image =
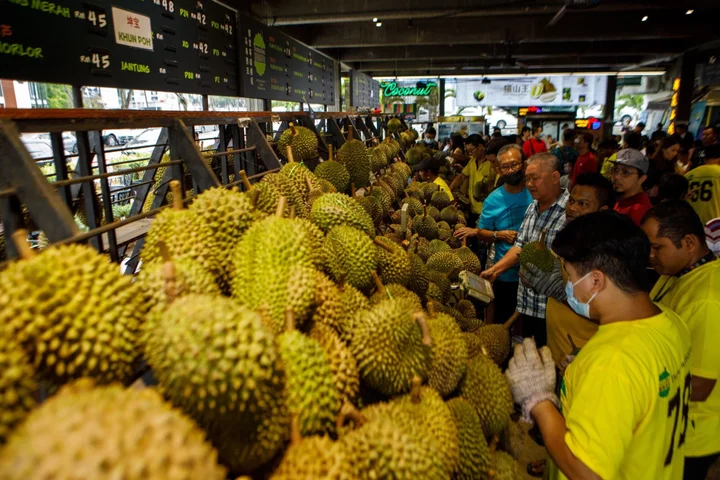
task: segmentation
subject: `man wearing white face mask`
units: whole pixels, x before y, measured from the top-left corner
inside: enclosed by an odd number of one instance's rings
[[[424,133],[423,141],[425,145],[430,148],[437,150],[439,148],[436,139],[436,131],[434,127],[428,127]]]
[[[600,324],[598,331],[583,348],[568,368],[560,388],[560,399],[555,396],[554,363],[548,348],[538,351],[531,338],[516,346],[506,374],[516,402],[520,404],[527,419],[532,418],[537,422],[547,449],[557,469],[550,467],[551,479],[581,478],[590,479],[677,480],[683,477],[684,447],[688,424],[687,407],[690,396],[690,333],[682,320],[673,312],[655,305],[647,293],[646,271],[650,249],[647,237],[629,218],[613,213],[598,212],[579,217],[558,233],[551,247],[564,260],[569,279],[566,288],[568,303],[575,312]]]

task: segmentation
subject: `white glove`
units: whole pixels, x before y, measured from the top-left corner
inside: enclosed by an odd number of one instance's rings
[[[531,412],[535,405],[548,399],[558,406],[558,400],[555,394],[556,376],[555,367],[550,350],[546,347],[542,347],[539,352],[532,338],[525,338],[522,344],[515,345],[514,354],[510,361],[506,374],[515,402],[522,406],[523,414],[523,420],[532,423]]]

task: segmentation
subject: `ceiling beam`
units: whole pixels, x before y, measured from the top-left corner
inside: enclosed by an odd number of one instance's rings
[[[499,61],[478,61],[461,63],[449,61],[428,63],[409,60],[396,62],[363,62],[352,66],[358,70],[364,72],[388,72],[401,71],[432,72],[453,70],[459,73],[466,70],[479,70],[505,68]],[[573,70],[577,68],[597,68],[618,69],[647,62],[647,58],[639,57],[595,57],[584,59],[549,58],[541,60],[526,62],[519,62],[518,68],[527,69],[563,68]],[[664,57],[652,63],[656,64],[664,61],[669,57]]]
[[[288,27],[284,29],[288,34],[304,41],[314,47],[334,50],[346,48],[369,48],[381,46],[436,45],[452,46],[457,45],[495,44],[510,41],[522,43],[543,42],[587,42],[595,40],[632,42],[642,40],[692,38],[698,43],[709,40],[713,36],[704,19],[697,15],[655,14],[653,21],[641,22],[637,15],[594,14],[582,16],[570,22],[566,17],[557,27],[545,28],[552,16],[530,17],[498,17],[490,23],[480,22],[472,18],[449,19],[438,26],[437,20],[419,20],[410,25],[406,22],[386,22],[380,29],[371,23],[354,25],[351,29],[342,24],[329,24],[310,28]]]
[[[536,43],[512,44],[511,49],[512,56],[519,59],[529,59],[551,57],[562,57],[582,55],[587,57],[612,55],[621,56],[654,55],[665,55],[681,53],[689,47],[688,43],[677,39],[670,40],[660,39],[658,40],[629,42],[625,41],[607,41],[581,42],[569,44],[561,43],[540,44]],[[457,45],[452,47],[442,46],[413,46],[346,49],[339,52],[338,59],[343,62],[352,63],[367,61],[379,62],[384,61],[392,62],[405,59],[424,60],[458,60],[502,58],[506,55],[506,46],[497,45]],[[337,51],[329,51],[326,53],[337,53]]]

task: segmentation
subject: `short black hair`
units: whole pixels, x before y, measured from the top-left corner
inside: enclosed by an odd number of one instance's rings
[[[576,135],[577,134],[575,130],[571,128],[569,128],[563,132],[563,140],[566,141],[571,141],[575,139]]]
[[[436,130],[435,128],[431,126],[426,129],[424,133],[429,134],[436,135]]]
[[[628,131],[623,138],[623,141],[627,144],[628,148],[632,148],[637,150],[641,150],[642,141],[642,137],[640,134],[633,131]]]
[[[511,143],[515,143],[508,141],[506,138],[501,137],[497,138],[493,138],[487,143],[486,148],[486,155],[497,155],[502,147]]]
[[[450,137],[451,142],[452,141],[454,148],[459,148],[462,150],[464,150],[465,143],[465,139],[458,133],[452,133]]]
[[[646,125],[646,124],[642,122],[638,122],[636,125],[638,127],[642,127],[643,129]]]
[[[695,211],[690,204],[683,200],[671,199],[660,203],[649,210],[643,218],[642,223],[654,218],[658,223],[658,237],[669,238],[677,248],[680,248],[682,239],[687,235],[692,235],[696,237],[705,245],[705,236],[704,225]]]
[[[494,127],[493,128],[494,133],[496,131],[500,132],[501,131],[500,127],[496,126]]]
[[[716,136],[720,136],[720,127],[716,126],[711,126],[709,125],[703,128],[703,132],[708,129],[711,129]]]
[[[445,161],[444,157],[434,156],[430,160],[427,164],[424,169],[425,170],[432,172],[435,176],[439,175],[440,168],[444,165]]]
[[[586,133],[582,133],[583,138],[585,142],[591,145],[592,145],[595,139],[594,135],[593,135],[590,133],[584,132]]]
[[[485,146],[485,142],[483,138],[478,134],[471,134],[465,139],[465,143],[467,144],[471,144],[476,146],[481,145]]]
[[[568,125],[567,123],[564,123],[561,128],[565,128],[569,126]]]
[[[593,270],[600,270],[620,289],[631,294],[648,290],[647,270],[649,263],[650,246],[647,236],[629,217],[612,212],[595,212],[577,218],[558,233],[552,245],[554,252],[578,270],[578,275],[584,275]]]
[[[538,131],[542,131],[543,129],[542,125],[534,125],[532,128],[532,132],[534,133]]]
[[[714,144],[704,148],[705,158],[706,161],[712,159],[720,158],[720,144]]]
[[[619,150],[619,146],[617,142],[613,139],[605,139],[607,140],[602,140],[598,146],[598,149],[606,149]]]
[[[658,123],[657,126],[658,127],[662,129],[664,127],[663,123]]]
[[[673,199],[682,200],[687,192],[689,185],[688,180],[682,175],[674,173],[665,173],[660,179],[658,184],[659,188],[659,196],[661,201]]]
[[[604,176],[598,173],[592,172],[587,172],[579,175],[574,184],[576,187],[577,185],[591,187],[595,190],[598,201],[600,207],[605,206],[612,210],[615,204],[615,193],[613,187],[612,182]]]
[[[526,126],[524,126],[521,130],[521,134],[525,134],[526,132],[531,131],[530,127]]]

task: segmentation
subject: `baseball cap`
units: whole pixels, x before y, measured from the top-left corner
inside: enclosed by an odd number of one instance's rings
[[[616,164],[631,166],[640,170],[643,174],[647,174],[649,167],[649,159],[638,150],[630,148],[625,148],[627,149],[620,150],[617,154]]]

